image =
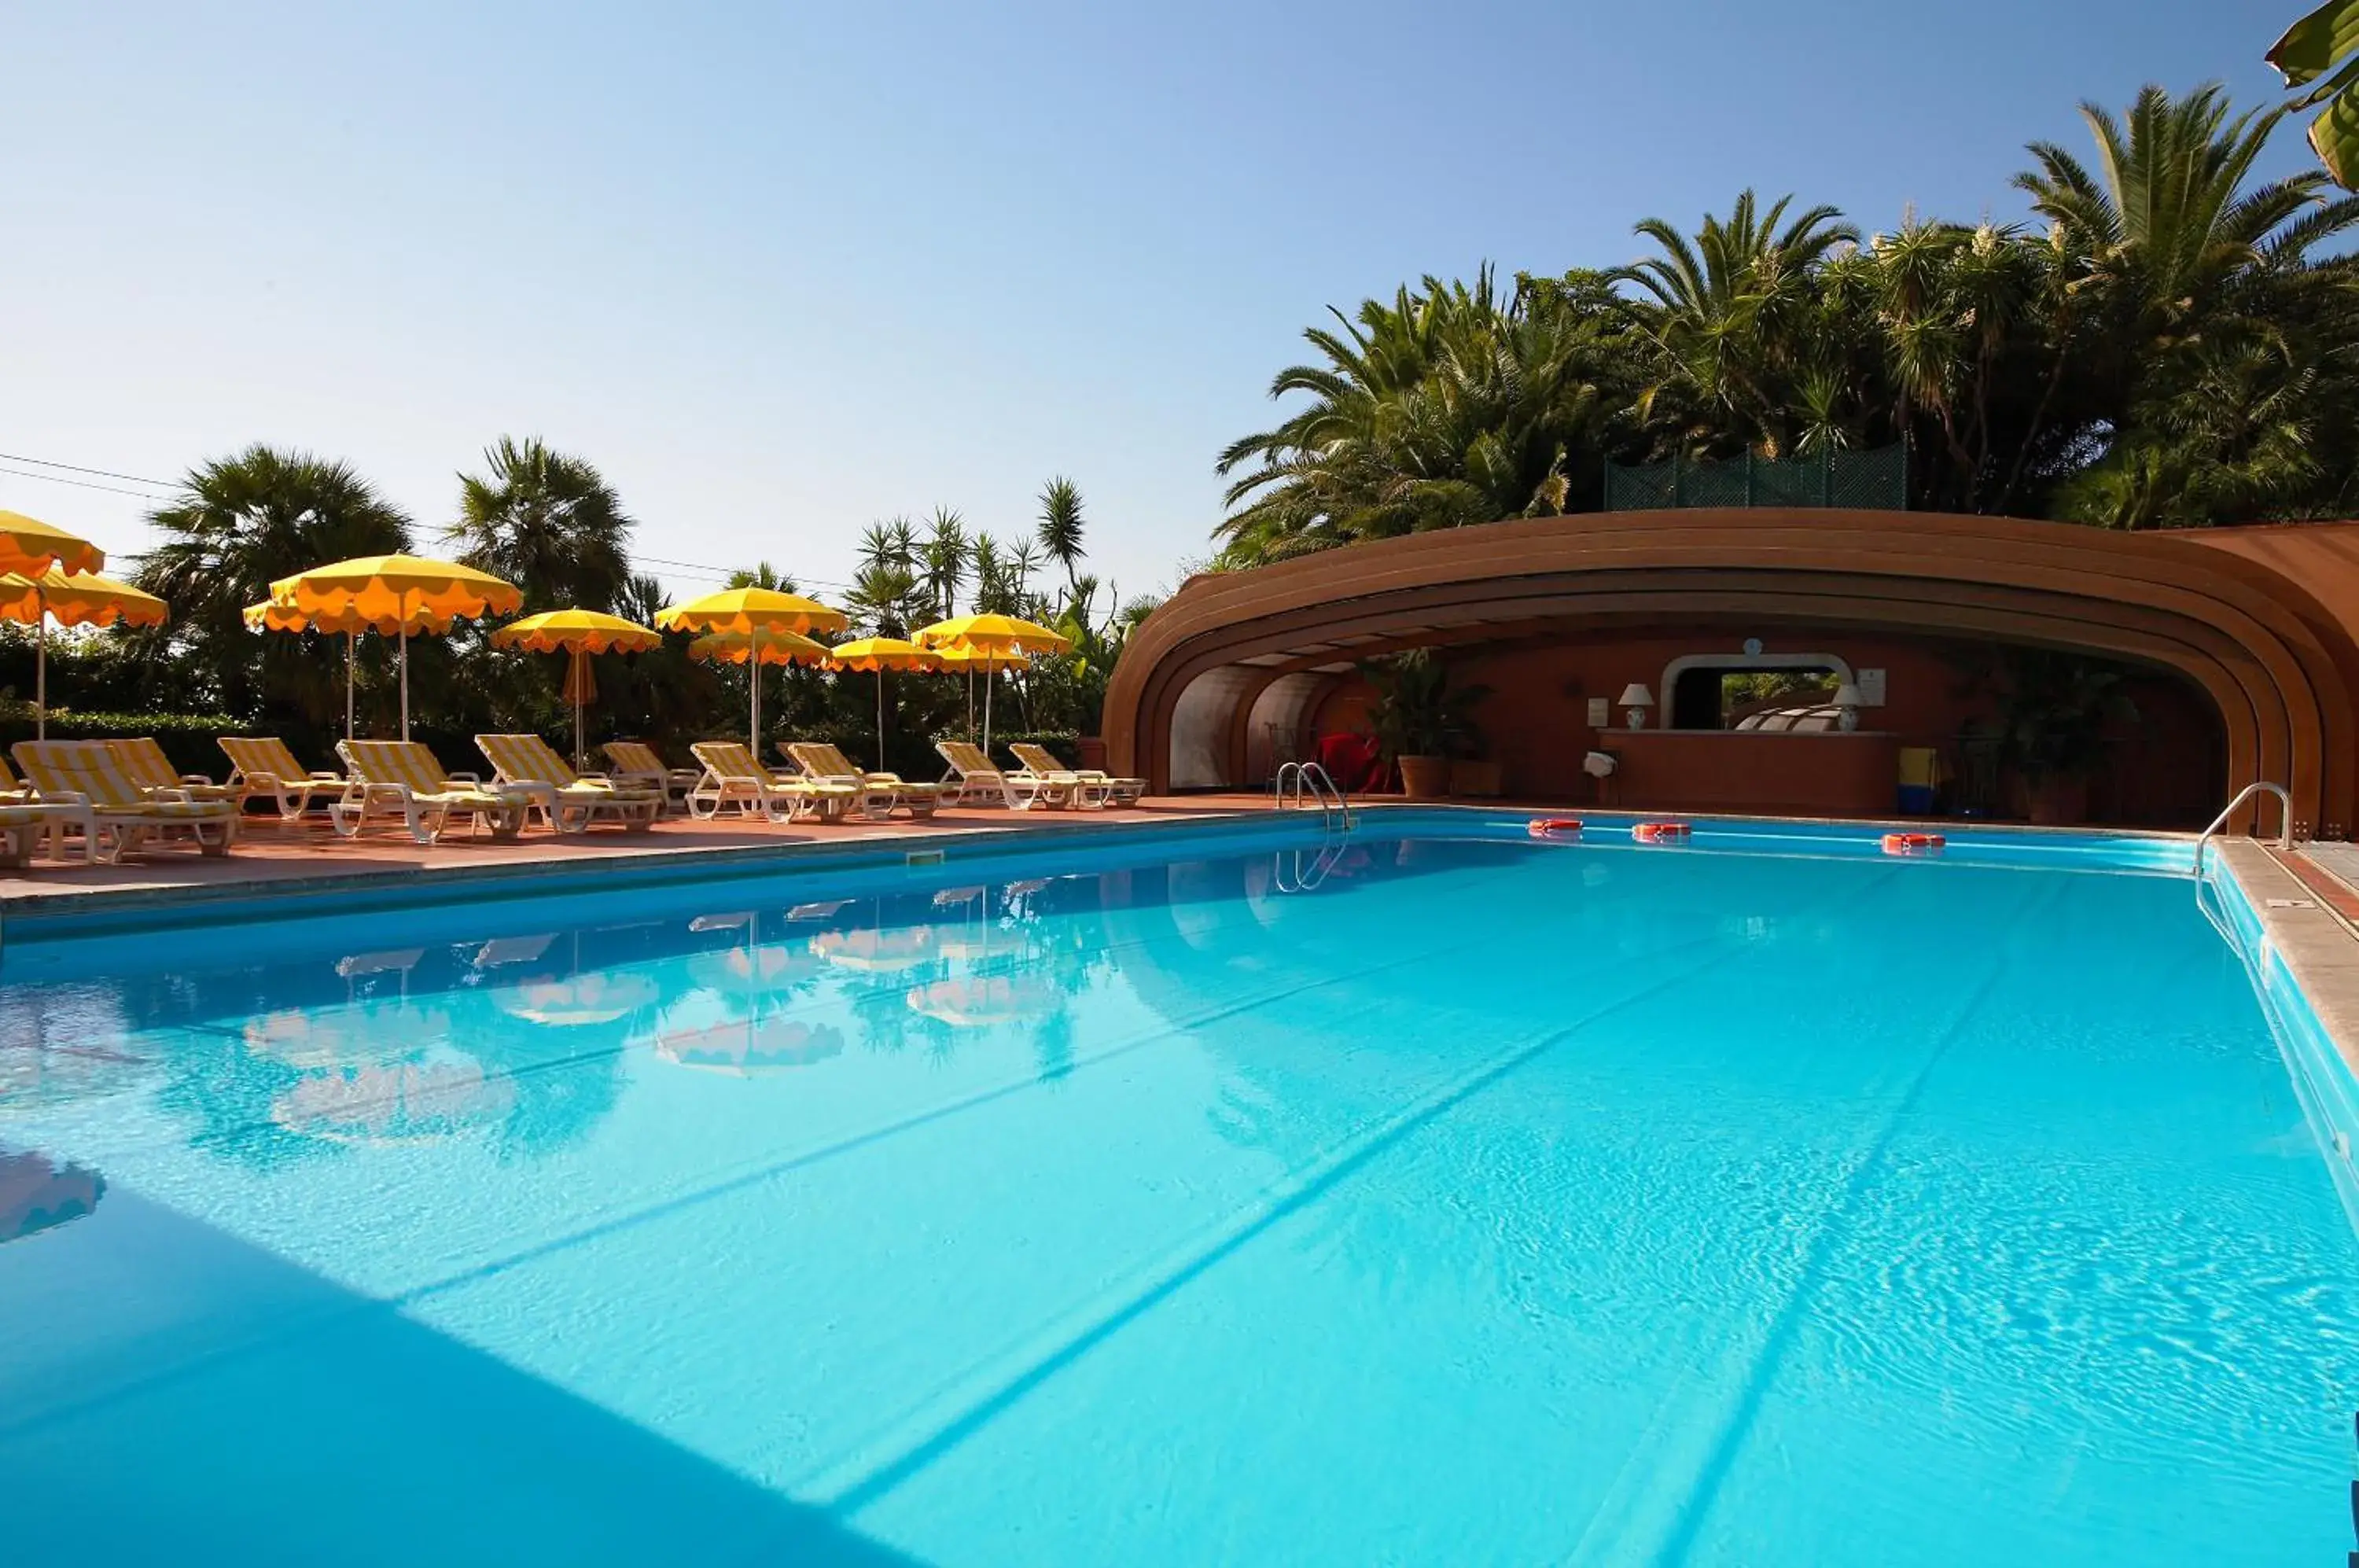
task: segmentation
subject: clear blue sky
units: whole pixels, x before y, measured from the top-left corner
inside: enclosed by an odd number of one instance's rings
[[[225,4],[15,5],[0,27],[10,125],[0,176],[0,452],[161,477],[256,439],[348,458],[432,530],[451,515],[459,471],[499,433],[537,434],[599,463],[639,520],[643,555],[732,567],[765,557],[811,582],[841,582],[864,523],[945,503],[996,533],[1028,528],[1042,479],[1070,473],[1088,496],[1093,557],[1130,593],[1169,583],[1219,517],[1218,448],[1273,418],[1266,386],[1317,316],[1421,273],[1618,264],[1639,254],[1629,227],[1650,212],[1689,224],[1746,185],[1834,202],[1871,230],[1901,214],[2019,216],[2007,180],[2036,136],[2085,146],[2076,102],[2125,103],[2140,83],[2224,81],[2242,103],[2274,99],[2261,53],[2304,0],[1985,0],[1973,5],[1832,0],[1762,5],[975,5],[256,6]],[[140,499],[0,474],[0,505],[80,529],[123,554],[145,543]],[[2304,168],[2308,151],[2288,130],[2272,165]]]

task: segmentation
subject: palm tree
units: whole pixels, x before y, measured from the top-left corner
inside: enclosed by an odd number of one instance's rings
[[[1618,275],[1642,292],[1635,311],[1661,357],[1660,379],[1639,399],[1642,415],[1659,398],[1673,397],[1696,412],[1683,444],[1703,448],[1695,456],[1733,455],[1713,446],[1757,447],[1769,457],[1783,456],[1799,445],[1791,414],[1799,400],[1792,394],[1823,324],[1818,318],[1815,270],[1841,246],[1858,245],[1860,235],[1834,206],[1811,206],[1779,227],[1793,197],[1781,197],[1762,212],[1750,189],[1739,194],[1727,220],[1707,214],[1692,244],[1672,224],[1653,216],[1638,223],[1635,233],[1654,242],[1662,254],[1637,262]]]
[[[730,573],[723,585],[727,589],[757,588],[792,593],[799,591],[794,578],[780,573],[766,561],[761,561],[751,570],[742,569]]]
[[[255,637],[243,625],[242,607],[266,598],[270,582],[307,568],[354,557],[404,551],[411,546],[410,519],[343,463],[256,444],[232,457],[213,461],[188,474],[177,498],[149,513],[147,521],[166,537],[144,559],[135,577],[137,585],[171,602],[175,620],[160,636],[180,659],[203,670],[221,710],[243,718],[257,716],[267,702],[290,701],[315,722],[326,720],[341,700],[332,661],[287,637]]]
[[[521,442],[505,436],[484,452],[489,476],[461,475],[461,517],[445,530],[445,541],[460,547],[462,562],[513,582],[522,590],[527,612],[568,606],[611,612],[632,576],[627,550],[633,525],[615,493],[589,462],[554,452],[536,437]]]
[[[2015,179],[2050,223],[2071,289],[2081,300],[2087,330],[2076,343],[2083,379],[2093,380],[2112,433],[2095,467],[2119,466],[2113,479],[2098,473],[2063,491],[2071,515],[2131,528],[2196,519],[2208,506],[2173,504],[2181,493],[2298,495],[2302,474],[2195,476],[2211,464],[2272,461],[2261,453],[2291,450],[2267,441],[2238,457],[2202,431],[2226,428],[2186,414],[2189,390],[2230,378],[2249,408],[2283,407],[2283,394],[2315,366],[2318,343],[2351,343],[2353,263],[2345,256],[2314,261],[2312,250],[2359,225],[2359,197],[2325,194],[2330,181],[2317,171],[2252,184],[2251,175],[2282,111],[2234,114],[2216,84],[2178,99],[2150,84],[2120,119],[2093,103],[2082,105],[2097,150],[2094,172],[2060,146],[2037,142],[2029,149],[2038,168]]]
[[[1514,300],[1502,299],[1487,266],[1472,287],[1428,278],[1419,292],[1402,289],[1392,302],[1364,301],[1355,321],[1337,314],[1342,334],[1316,328],[1305,335],[1328,359],[1280,372],[1271,396],[1309,393],[1313,400],[1278,427],[1233,442],[1217,465],[1223,474],[1256,463],[1229,486],[1223,559],[1233,564],[1284,558],[1361,539],[1563,511],[1603,478],[1593,455],[1607,438],[1608,384],[1633,361],[1627,313],[1597,274],[1520,282]]]
[[[1045,555],[1064,568],[1070,585],[1077,593],[1079,563],[1085,554],[1083,543],[1085,526],[1082,514],[1083,500],[1076,484],[1068,477],[1057,476],[1049,481],[1039,498],[1042,508],[1036,536]]]
[[[973,553],[961,514],[953,509],[937,506],[923,550],[923,566],[935,619],[947,619],[956,615],[959,591],[970,572]]]
[[[864,626],[872,636],[905,637],[914,623],[914,612],[921,596],[921,583],[917,573],[906,564],[886,561],[864,564],[856,574],[844,607],[853,621]]]

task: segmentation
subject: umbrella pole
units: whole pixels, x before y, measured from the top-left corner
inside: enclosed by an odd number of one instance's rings
[[[37,585],[35,596],[37,608],[37,740],[46,741],[46,633],[47,615],[45,596]],[[60,843],[63,841],[60,830]]]
[[[401,723],[401,738],[406,743],[410,740],[409,709],[409,688],[407,658],[408,633],[405,623],[399,632],[399,661]]]
[[[347,630],[346,741],[351,742],[355,738],[354,708],[354,691],[356,652],[356,632]]]
[[[583,686],[581,667],[586,664],[588,655],[586,649],[577,648],[572,651],[571,660],[575,668],[571,673],[574,698],[574,733],[573,763],[577,769],[584,763],[584,725],[582,695]]]
[[[971,666],[968,670],[968,681],[966,686],[966,715],[969,738],[973,738],[975,733],[974,671]]]
[[[749,722],[749,748],[757,765],[761,765],[762,756],[759,740],[761,667],[758,640],[749,648],[751,705]]]
[[[984,704],[981,744],[984,756],[988,758],[991,726],[992,697],[995,685],[995,671],[986,669],[984,674]]]
[[[877,768],[880,771],[886,769],[885,746],[885,671],[881,663],[876,670],[877,692],[876,728],[877,737]]]

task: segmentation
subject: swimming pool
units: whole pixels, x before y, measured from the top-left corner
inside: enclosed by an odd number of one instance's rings
[[[12,1556],[28,1562],[1123,1563],[2296,1563],[2347,1551],[2358,1244],[2241,952],[2200,910],[2181,843],[1990,833],[1912,863],[1835,830],[1712,828],[1690,850],[1530,844],[1515,817],[1372,815],[1341,851],[1271,823],[902,863],[614,886],[288,920],[17,942],[0,960],[0,1454]]]

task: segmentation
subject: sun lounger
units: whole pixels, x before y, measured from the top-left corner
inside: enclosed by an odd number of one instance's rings
[[[1007,748],[1021,765],[1022,771],[1034,777],[1070,778],[1078,784],[1094,787],[1103,791],[1101,802],[1126,806],[1141,799],[1147,788],[1146,780],[1133,778],[1117,778],[1096,769],[1065,768],[1047,748],[1037,744],[1010,742]]]
[[[1017,811],[1060,806],[1071,797],[1069,789],[1034,777],[1008,775],[993,763],[980,746],[971,742],[938,741],[937,751],[946,759],[957,786],[956,803],[985,802],[996,799],[1009,809]]]
[[[316,801],[331,801],[343,793],[347,780],[336,772],[303,770],[283,741],[277,737],[222,737],[217,741],[233,766],[227,784],[234,788],[241,806],[249,800],[269,800],[282,822],[300,821]]]
[[[650,746],[636,741],[607,742],[603,748],[612,766],[607,776],[618,784],[652,788],[664,792],[668,809],[686,810],[685,797],[702,777],[700,769],[667,767]]]
[[[67,858],[67,829],[73,828],[82,832],[86,861],[97,858],[98,840],[88,806],[43,801],[9,767],[4,757],[0,757],[0,809],[30,809],[38,811],[49,838],[51,857],[62,860]]]
[[[908,810],[914,818],[930,817],[946,798],[956,795],[957,789],[939,784],[908,782],[896,773],[861,770],[836,746],[825,743],[781,743],[780,750],[810,779],[851,785],[860,789],[864,814],[882,816],[897,808]]]
[[[178,799],[237,800],[239,792],[232,787],[215,784],[207,775],[177,773],[158,742],[151,737],[112,739],[104,743],[114,750],[124,776],[133,784],[144,789],[166,791]]]
[[[860,791],[847,785],[820,783],[774,773],[761,766],[745,743],[710,740],[694,744],[690,750],[704,768],[698,783],[686,798],[691,814],[707,821],[727,809],[777,823],[814,816],[834,821],[860,800]]]
[[[494,768],[496,787],[528,793],[547,822],[559,832],[583,832],[601,817],[616,821],[627,832],[648,832],[665,804],[661,789],[618,785],[603,777],[579,774],[537,734],[477,735],[475,744]]]
[[[33,741],[17,743],[13,751],[42,806],[80,809],[72,814],[84,833],[89,859],[112,862],[158,843],[187,842],[210,857],[225,855],[236,840],[239,812],[233,800],[191,800],[179,786],[169,790],[144,788],[125,776],[119,751],[107,741]]]
[[[422,743],[390,741],[346,741],[336,746],[351,775],[343,795],[331,809],[331,819],[340,836],[356,837],[373,819],[398,818],[416,843],[436,843],[454,817],[463,817],[498,840],[514,840],[521,830],[531,803],[527,792],[501,792],[484,788],[473,773],[449,773]]]

